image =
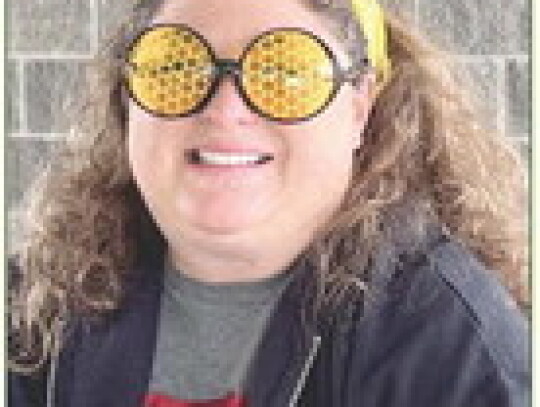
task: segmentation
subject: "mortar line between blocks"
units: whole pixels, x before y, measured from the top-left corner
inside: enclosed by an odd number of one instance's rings
[[[29,54],[21,53],[11,54],[7,56],[8,60],[82,60],[88,60],[94,58],[93,54],[60,53],[33,53]],[[451,58],[474,61],[480,59],[480,60],[493,59],[499,59],[503,57],[507,59],[513,59],[519,62],[529,62],[530,56],[526,54],[510,54],[506,55],[492,54],[480,54],[476,55],[466,54],[454,54],[448,56]],[[98,37],[98,30],[96,29],[94,35]],[[99,42],[97,38],[95,42]],[[99,13],[95,14],[99,16]]]
[[[513,137],[516,141],[520,143],[529,144],[530,142],[530,137],[526,134],[521,134]]]
[[[28,128],[27,116],[26,95],[25,96],[26,90],[25,66],[26,64],[24,60],[19,62],[16,64],[18,72],[19,79],[18,88],[19,97],[18,106],[19,132],[27,132]]]
[[[507,137],[510,136],[507,132],[507,111],[506,76],[506,57],[501,57],[495,60],[497,77],[496,81],[497,113],[497,130],[503,134]]]
[[[99,42],[100,20],[99,22],[100,17],[98,1],[96,0],[91,0],[90,4],[91,10],[91,25],[92,39],[91,37],[92,44],[92,48],[94,51],[94,55],[98,55],[97,54],[99,47]]]
[[[414,18],[417,29],[418,28],[420,27],[420,0],[414,0]]]
[[[30,61],[39,60],[37,61],[44,60],[88,60],[94,57],[90,54],[71,54],[59,53],[39,54],[41,53],[30,54],[18,53],[20,54],[12,55],[8,56],[8,60]]]
[[[66,137],[69,135],[66,133],[60,133],[48,132],[50,133],[42,132],[24,132],[18,131],[20,132],[12,132],[8,134],[8,138],[17,139],[36,138],[49,141],[50,140],[58,140]]]

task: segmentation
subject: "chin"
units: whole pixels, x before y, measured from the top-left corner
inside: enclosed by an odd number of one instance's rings
[[[232,233],[255,227],[259,224],[268,223],[272,216],[278,206],[276,200],[268,193],[245,193],[241,194],[217,194],[200,199],[179,199],[176,203],[176,217],[199,228],[217,233]]]
[[[192,214],[190,223],[200,230],[215,234],[231,234],[240,233],[246,230],[252,229],[258,225],[263,224],[270,218],[268,211],[254,210],[248,206],[236,206],[231,208],[226,206],[222,207],[214,207],[210,208],[201,208]]]
[[[206,234],[227,236],[225,235],[234,235],[244,230],[245,230],[245,226],[234,225],[230,224],[218,224],[214,222],[210,223],[206,222],[207,223],[196,223],[195,226],[198,230]]]

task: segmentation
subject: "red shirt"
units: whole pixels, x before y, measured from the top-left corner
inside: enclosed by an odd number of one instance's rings
[[[177,399],[166,395],[152,393],[146,396],[144,404],[144,407],[247,407],[245,399],[241,396],[231,393],[220,399],[204,400],[197,400],[193,401]]]

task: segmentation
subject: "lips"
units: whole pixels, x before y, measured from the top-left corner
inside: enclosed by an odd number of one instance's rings
[[[272,154],[246,153],[240,153],[236,152],[232,153],[227,153],[195,149],[191,149],[186,153],[187,161],[191,164],[199,164],[227,166],[236,165],[242,165],[263,164],[273,159]]]
[[[189,164],[200,165],[226,166],[257,165],[261,165],[273,160],[274,156],[269,150],[265,150],[259,147],[258,148],[242,145],[234,145],[214,144],[212,145],[206,145],[190,148],[185,151],[185,155],[186,159]]]

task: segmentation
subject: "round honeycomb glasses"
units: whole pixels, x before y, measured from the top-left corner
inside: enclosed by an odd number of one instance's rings
[[[333,100],[343,84],[349,82],[354,85],[359,76],[369,64],[365,58],[360,66],[344,70],[339,66],[335,55],[330,48],[320,37],[302,28],[279,28],[263,32],[254,38],[244,49],[239,60],[219,59],[207,40],[198,32],[186,25],[180,24],[160,24],[149,27],[138,35],[129,46],[126,61],[125,81],[129,94],[139,106],[152,115],[168,118],[186,117],[202,111],[216,93],[223,78],[227,75],[232,75],[237,90],[249,108],[266,119],[283,123],[294,123],[312,118],[324,111]]]

